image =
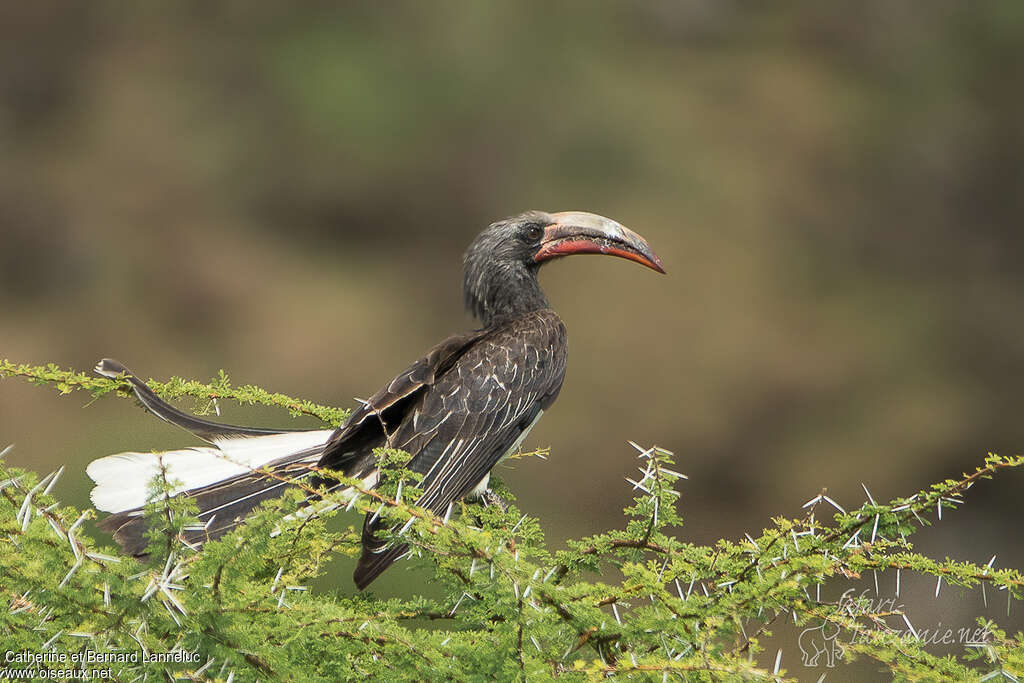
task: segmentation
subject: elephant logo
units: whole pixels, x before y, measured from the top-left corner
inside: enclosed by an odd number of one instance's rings
[[[818,667],[821,655],[825,654],[825,665],[832,669],[835,665],[837,656],[841,657],[843,650],[837,639],[841,629],[838,625],[825,620],[820,626],[808,628],[801,632],[798,642],[802,655],[802,662],[805,667]]]

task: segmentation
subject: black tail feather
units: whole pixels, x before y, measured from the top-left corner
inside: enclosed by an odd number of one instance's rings
[[[94,370],[100,375],[110,378],[123,377],[130,385],[137,398],[147,410],[157,417],[183,429],[208,442],[213,442],[216,438],[278,434],[302,430],[282,429],[266,429],[225,424],[204,420],[180,411],[163,400],[144,383],[130,370],[117,360],[105,358],[98,362]]]

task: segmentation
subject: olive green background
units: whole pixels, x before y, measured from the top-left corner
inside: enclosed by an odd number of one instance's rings
[[[8,3],[0,11],[0,357],[87,369],[101,356],[115,356],[146,377],[208,378],[222,367],[236,380],[334,405],[353,405],[447,334],[474,326],[461,307],[461,253],[489,221],[530,208],[593,211],[614,218],[648,238],[669,271],[664,277],[617,259],[570,258],[544,269],[541,282],[570,330],[570,362],[564,391],[526,444],[552,447],[551,459],[522,461],[500,471],[527,511],[543,518],[552,545],[617,524],[635,459],[626,439],[672,448],[690,480],[682,486],[683,535],[701,543],[754,531],[772,514],[793,515],[823,488],[849,508],[864,499],[863,481],[877,498],[895,497],[975,466],[989,450],[1010,454],[1024,449],[1021,389],[1024,372],[1024,235],[1024,6],[1019,2],[750,3],[724,0],[663,2],[215,3]],[[86,462],[113,451],[184,445],[187,437],[112,396],[93,404],[7,379],[0,384],[0,441],[17,444],[8,461],[41,470],[69,465],[58,491],[75,504],[87,504]],[[916,538],[920,549],[943,556],[1024,566],[1020,474],[973,489],[968,506]],[[949,597],[915,606],[920,622],[967,623],[981,610],[977,594]],[[223,406],[226,419],[295,424],[270,411]],[[406,591],[426,574],[393,570],[379,590]],[[352,590],[344,568],[335,585]],[[790,647],[783,665],[800,668]]]

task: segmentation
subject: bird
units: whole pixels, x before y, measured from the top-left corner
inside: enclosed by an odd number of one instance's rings
[[[566,370],[567,336],[565,325],[551,306],[538,281],[538,270],[550,261],[579,253],[623,257],[664,275],[663,263],[643,237],[607,217],[580,211],[555,212],[529,211],[490,224],[474,239],[463,257],[465,306],[482,326],[444,339],[364,402],[336,429],[298,430],[245,427],[209,421],[183,412],[164,401],[123,364],[108,357],[96,366],[98,374],[127,381],[141,404],[154,415],[193,434],[208,445],[158,453],[128,452],[103,457],[89,463],[87,473],[95,483],[90,497],[97,510],[113,513],[99,524],[128,554],[144,558],[147,546],[145,506],[151,480],[162,471],[176,487],[166,495],[190,496],[197,504],[200,527],[186,529],[183,540],[194,547],[220,537],[241,523],[260,503],[279,496],[299,482],[332,488],[317,472],[326,468],[360,480],[364,489],[373,489],[382,479],[376,449],[387,446],[409,453],[408,469],[423,476],[416,504],[441,516],[458,500],[488,496],[490,472],[503,458],[517,451],[535,424],[559,396]],[[360,591],[409,551],[406,544],[381,537],[383,520],[376,514],[365,515],[361,537],[362,551],[352,578]]]

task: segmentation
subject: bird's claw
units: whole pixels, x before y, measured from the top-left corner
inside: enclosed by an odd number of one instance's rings
[[[500,508],[503,513],[508,511],[509,507],[509,503],[505,500],[497,493],[493,489],[487,488],[480,498],[481,502],[485,508],[490,506],[492,504]]]

